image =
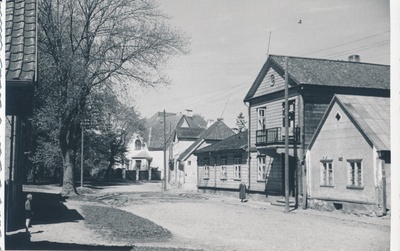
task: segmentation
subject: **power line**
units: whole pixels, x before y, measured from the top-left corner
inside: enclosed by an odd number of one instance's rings
[[[365,37],[355,40],[345,43],[334,46],[319,50],[315,51],[300,55],[300,56],[304,56],[313,54],[324,51],[340,47],[346,45],[354,43],[368,39],[374,37],[385,34],[390,32],[390,30],[388,31],[382,32],[380,33]]]
[[[330,58],[337,56],[342,56],[354,51],[354,52],[358,51],[356,52],[362,51],[373,48],[385,45],[391,42],[389,41],[391,40],[388,40],[384,41],[378,42],[371,44],[355,48],[349,49],[344,51],[338,52],[331,54],[325,56],[325,57]]]

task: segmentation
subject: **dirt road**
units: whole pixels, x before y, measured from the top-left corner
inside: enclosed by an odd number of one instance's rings
[[[170,241],[153,243],[134,243],[135,246],[197,249],[210,250],[389,250],[390,236],[390,218],[374,218],[344,214],[339,212],[321,212],[313,210],[295,210],[285,215],[283,208],[274,206],[267,203],[250,200],[246,203],[242,203],[235,197],[220,196],[173,190],[162,192],[160,183],[143,183],[124,185],[99,187],[94,194],[88,194],[92,199],[88,201],[67,201],[65,205],[69,211],[74,210],[78,213],[82,212],[82,206],[91,203],[100,203],[120,209],[150,220],[170,231],[173,237]],[[105,236],[95,232],[84,224],[84,218],[76,217],[74,223],[40,224],[33,227],[39,234],[32,234],[32,241],[52,241],[85,244],[110,244],[123,246],[127,243],[112,242]]]
[[[370,218],[362,216],[348,215],[338,212],[322,212],[311,210],[296,210],[286,215],[283,208],[270,205],[263,202],[250,201],[242,204],[239,199],[234,198],[199,194],[183,193],[175,190],[162,194],[156,186],[154,191],[147,191],[143,189],[136,191],[126,191],[121,186],[119,199],[126,203],[119,208],[148,219],[169,230],[173,233],[174,237],[172,244],[178,247],[201,248],[207,250],[389,250],[389,218]]]

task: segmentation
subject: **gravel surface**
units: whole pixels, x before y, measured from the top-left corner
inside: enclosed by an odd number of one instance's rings
[[[110,250],[248,250],[389,250],[390,232],[390,217],[376,218],[351,215],[338,212],[326,212],[299,209],[287,214],[283,213],[284,208],[273,206],[266,202],[249,200],[246,204],[235,197],[227,197],[189,192],[173,189],[161,193],[161,183],[134,183],[134,184],[98,186],[85,189],[85,194],[68,200],[62,204],[70,211],[74,210],[80,215],[84,216],[82,220],[78,218],[73,222],[68,221],[55,224],[39,224],[33,227],[40,230],[37,235],[32,234],[31,241],[50,240],[54,242],[77,243],[82,245],[109,245]],[[58,228],[64,228],[62,237],[51,231]],[[153,229],[159,229],[158,233],[152,233]],[[84,246],[84,249],[90,250],[89,246]],[[36,187],[36,192],[41,189]]]

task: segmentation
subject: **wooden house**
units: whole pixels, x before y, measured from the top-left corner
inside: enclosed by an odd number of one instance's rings
[[[192,153],[195,151],[202,148],[218,142],[222,140],[235,134],[223,121],[223,119],[218,119],[216,122],[209,126],[206,130],[202,132],[198,139],[190,146],[178,156],[176,166],[177,166],[178,178],[179,187],[182,187],[186,189],[197,189],[197,157]]]
[[[4,214],[4,209],[0,212],[6,221],[6,225],[1,222],[2,230],[4,230],[4,225],[8,229],[23,223],[24,219],[23,205],[25,197],[22,190],[23,183],[26,179],[26,172],[29,165],[28,155],[30,148],[31,123],[29,119],[33,112],[33,107],[34,87],[37,80],[37,5],[36,0],[9,0],[5,1],[6,11],[4,21],[6,22],[5,27],[5,46],[5,64],[6,94],[5,113],[8,118],[1,122],[2,128],[5,128],[5,134],[0,135],[0,137],[5,137],[5,160],[2,164],[1,172],[6,181],[7,191],[5,195],[6,209],[7,214]],[[1,191],[4,191],[4,184],[0,184]],[[4,231],[1,231],[0,235],[5,236]],[[1,202],[3,209],[4,207],[3,202]],[[0,105],[4,107],[4,103]]]
[[[284,195],[284,157],[285,149],[284,142],[285,136],[289,137],[289,171],[290,195],[298,197],[306,195],[305,176],[304,155],[309,143],[329,104],[335,94],[344,94],[389,97],[390,93],[389,66],[349,61],[344,61],[297,57],[289,57],[274,55],[270,55],[255,80],[244,99],[248,107],[249,126],[249,181],[250,191],[261,192],[265,190],[267,194]],[[285,95],[285,58],[287,58],[288,85],[289,135],[285,135],[284,125]]]
[[[155,169],[161,172],[161,178],[164,178],[164,143],[166,146],[166,163],[168,172],[166,176],[170,184],[177,184],[176,158],[198,139],[201,133],[206,130],[207,123],[200,115],[194,114],[192,110],[187,110],[183,113],[165,113],[165,125],[164,122],[164,113],[160,111],[147,120],[148,134],[145,138],[145,143],[152,159],[150,168]]]
[[[357,213],[383,215],[390,206],[390,98],[382,97],[373,97],[350,95],[335,95],[320,123],[308,147],[306,162],[308,167],[307,179],[308,183],[308,203],[311,208],[330,210],[338,209],[351,213]]]
[[[197,183],[198,189],[212,189],[237,190],[241,181],[247,183],[249,174],[248,170],[248,153],[247,148],[248,136],[248,132],[244,131],[229,137],[221,141],[195,151],[193,155],[196,155],[198,160],[197,166]]]

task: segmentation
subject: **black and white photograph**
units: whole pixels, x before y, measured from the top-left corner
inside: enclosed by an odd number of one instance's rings
[[[302,1],[230,0],[1,0],[0,163],[0,250],[124,250],[143,251],[286,250],[400,250],[400,134],[398,130],[400,107],[400,0],[306,0]]]

